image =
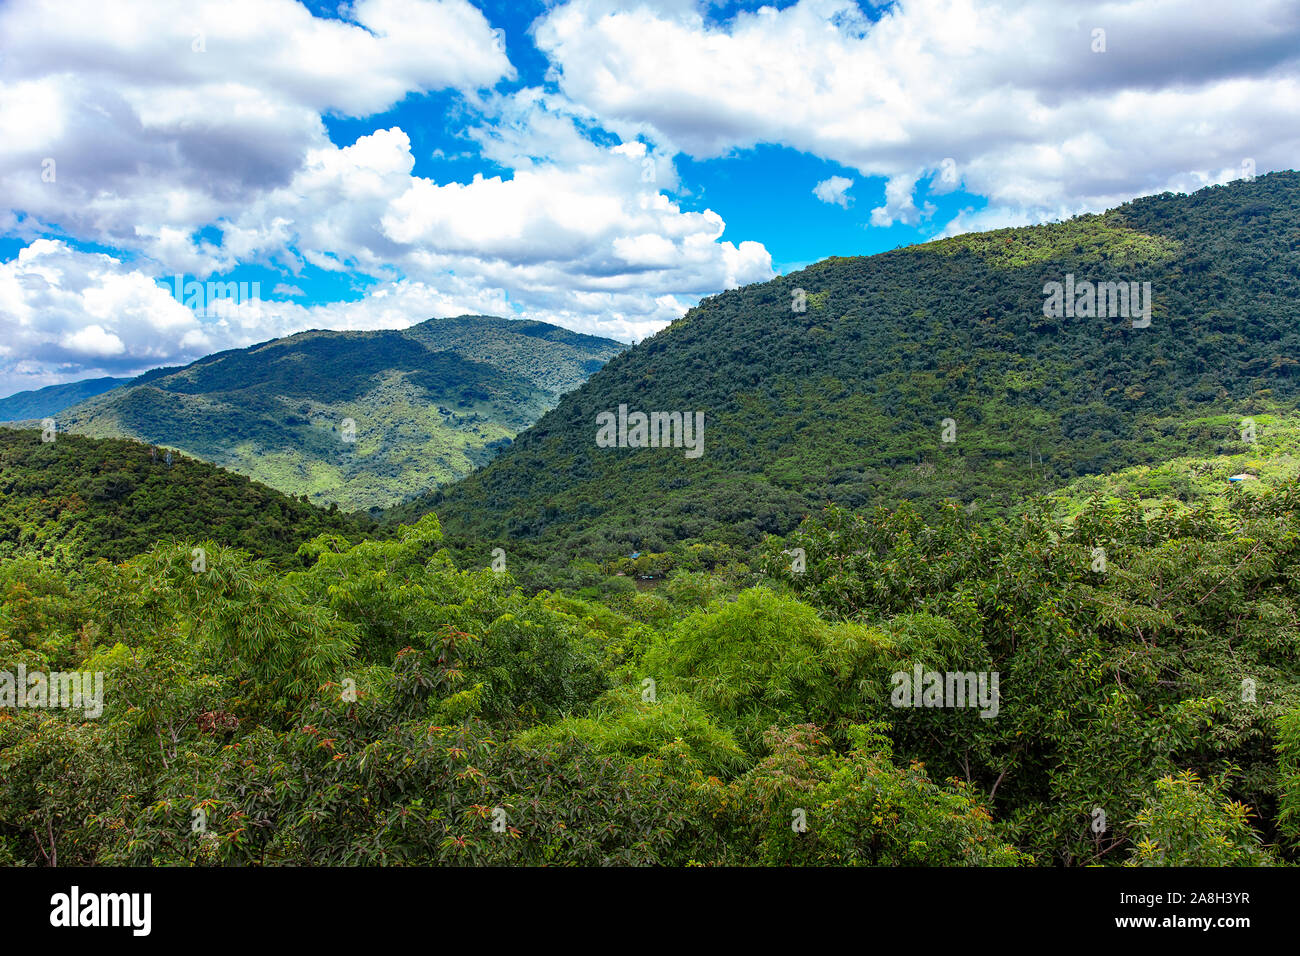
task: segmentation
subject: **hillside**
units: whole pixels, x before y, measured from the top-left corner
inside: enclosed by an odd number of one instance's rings
[[[36,419],[54,415],[77,403],[132,381],[128,378],[103,377],[49,386],[44,388],[16,393],[0,400],[0,422]]]
[[[553,591],[526,596],[507,574],[452,563],[432,515],[385,541],[314,541],[292,571],[246,560],[200,534],[121,563],[79,570],[60,563],[0,562],[0,666],[107,672],[102,714],[20,708],[0,723],[0,863],[38,865],[55,839],[64,865],[276,865],[1265,866],[1295,863],[1300,842],[1300,549],[1300,485],[1292,480],[1185,509],[1092,500],[1066,524],[1044,512],[984,522],[957,508],[820,512],[743,579],[681,572],[654,594],[627,593],[604,604]],[[978,698],[899,702],[899,681],[921,670],[976,680]],[[806,571],[792,574],[784,546],[806,550]],[[208,548],[208,573],[193,573],[192,546]],[[506,812],[510,838],[488,825],[495,807]],[[56,759],[64,771],[31,786]],[[196,807],[205,831],[190,830]]]
[[[1224,866],[1294,865],[1300,857],[1300,416],[1296,392],[1296,177],[1182,197],[1162,197],[1066,224],[950,240],[869,259],[829,261],[800,274],[810,312],[782,317],[790,280],[716,296],[646,345],[614,358],[490,465],[437,499],[459,539],[445,540],[437,516],[390,528],[302,503],[219,468],[124,441],[0,430],[0,554],[47,558],[0,561],[0,669],[104,671],[102,711],[16,709],[0,723],[0,864],[42,864],[56,843],[64,865]],[[1113,270],[1159,289],[1149,328],[1019,312],[1059,269]],[[291,389],[289,365],[311,391],[347,376],[346,349],[312,334],[281,363],[234,353],[143,377],[128,391],[202,392],[209,377],[268,368],[266,393]],[[705,413],[704,444],[670,449],[600,448],[597,416],[618,408]],[[492,541],[477,529],[516,533],[505,569],[487,567]],[[555,370],[522,348],[512,359],[519,381]],[[674,551],[604,561],[629,545]]]
[[[404,330],[361,332],[314,331],[205,357],[185,367],[153,370],[121,388],[65,409],[57,418],[59,430],[96,437],[124,437],[175,449],[251,477],[291,495],[306,495],[311,502],[351,510],[387,508],[462,476],[483,463],[623,347],[619,342],[575,333],[546,324],[465,315],[456,319],[433,319]]]
[[[103,557],[117,563],[146,551],[158,542],[176,539],[210,539],[280,564],[291,564],[298,545],[320,533],[333,532],[354,538],[373,529],[368,519],[332,510],[328,512],[220,468],[173,453],[169,464],[165,452],[130,441],[58,434],[53,442],[42,442],[41,432],[0,428],[0,558],[34,557],[76,562]]]
[[[1225,442],[1245,451],[1243,419],[1293,407],[1300,395],[1300,174],[1288,171],[1185,195],[1161,194],[1066,222],[966,235],[867,257],[828,259],[792,275],[710,297],[660,333],[616,357],[480,472],[394,512],[404,520],[435,509],[453,538],[527,541],[587,557],[666,548],[702,536],[742,543],[787,531],[829,501],[857,510],[881,504],[954,500],[982,514],[998,514],[1030,492],[1047,491],[1075,478],[1188,455],[1224,453]],[[624,405],[631,411],[704,413],[703,454],[691,458],[683,448],[598,448],[597,417]],[[1047,283],[1096,282],[1150,282],[1152,308],[1147,326],[1136,317],[1048,317]]]

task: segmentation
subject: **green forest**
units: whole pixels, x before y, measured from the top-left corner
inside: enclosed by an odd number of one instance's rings
[[[1245,418],[1295,409],[1300,396],[1300,174],[1287,171],[1184,195],[1165,194],[1136,200],[1107,213],[1059,223],[967,235],[865,257],[828,259],[786,277],[712,296],[661,332],[615,357],[483,470],[392,512],[405,520],[435,510],[453,539],[535,542],[545,551],[602,558],[634,552],[663,552],[679,542],[708,539],[742,545],[791,530],[830,501],[851,509],[952,500],[992,517],[1021,499],[1079,478],[1191,454],[1222,454]],[[690,460],[678,449],[618,450],[595,446],[596,415],[622,404],[636,410],[701,410],[705,423],[704,454]],[[1045,318],[1043,286],[1070,273],[1081,279],[1152,282],[1154,306],[1149,328],[1136,329],[1126,318]],[[955,441],[942,441],[945,420],[952,420]],[[791,310],[802,290],[805,312]]]
[[[60,433],[45,442],[41,432],[0,427],[0,559],[26,558],[48,560],[64,568],[99,559],[121,562],[144,552],[163,540],[191,540],[211,537],[278,565],[296,561],[296,550],[307,538],[332,531],[356,538],[377,528],[367,517],[312,506],[304,499],[290,497],[242,476],[167,450],[121,439],[93,439]]]
[[[1148,507],[1137,498],[1089,497],[1063,522],[1045,497],[1012,519],[982,520],[957,507],[825,511],[748,557],[724,548],[694,549],[697,569],[679,568],[651,591],[608,573],[598,599],[563,590],[526,593],[507,570],[457,566],[445,548],[431,515],[381,541],[326,532],[302,544],[291,568],[203,537],[161,545],[123,563],[6,559],[0,579],[0,657],[6,670],[104,672],[107,690],[99,718],[30,709],[0,710],[0,861],[11,864],[351,864],[1268,865],[1294,862],[1300,831],[1300,633],[1300,487],[1294,482]],[[891,707],[890,675],[915,669],[999,673],[999,712]]]
[[[216,353],[184,367],[158,369],[51,414],[59,430],[95,437],[128,438],[173,449],[221,466],[318,505],[375,514],[463,476],[483,464],[621,348],[623,344],[549,325],[484,316],[464,316],[452,319],[432,319],[403,330],[364,332],[307,332],[244,349]]]
[[[827,260],[791,276],[711,297],[654,337],[550,386],[564,398],[485,467],[448,488],[377,514],[316,504],[208,463],[133,441],[0,428],[0,673],[103,673],[102,709],[0,706],[0,865],[1286,866],[1300,861],[1300,408],[1300,175],[1285,172],[1182,196],[1160,195],[1068,222],[965,236],[864,258]],[[1068,273],[1154,283],[1152,324],[1044,317],[1042,286]],[[595,416],[618,406],[705,412],[705,451],[597,448]],[[971,675],[964,702],[951,706],[952,675]]]

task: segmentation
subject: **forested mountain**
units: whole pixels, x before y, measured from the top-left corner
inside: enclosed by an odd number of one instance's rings
[[[305,495],[315,504],[337,503],[343,510],[377,509],[397,504],[462,475],[481,464],[624,346],[616,342],[539,323],[465,315],[455,319],[433,319],[404,330],[365,332],[307,332],[248,348],[213,354],[182,368],[156,369],[120,388],[63,410],[56,418],[59,430],[97,437],[126,437],[175,449],[251,477],[291,495]]]
[[[868,257],[827,259],[797,273],[710,297],[663,331],[613,359],[484,469],[394,513],[405,519],[435,509],[453,538],[526,542],[571,555],[658,550],[705,536],[739,543],[786,531],[829,501],[851,508],[951,499],[986,515],[1079,476],[1180,456],[1247,448],[1249,417],[1295,406],[1300,385],[1300,173],[1282,172],[1184,195],[1166,194],[1136,200],[1109,212],[1059,223],[965,235]],[[681,448],[598,447],[598,416],[624,405],[629,412],[703,412],[703,454],[693,458]],[[1149,326],[1140,316],[1048,316],[1049,283],[1138,282],[1134,303],[1150,282]]]
[[[321,510],[214,467],[129,442],[0,430],[0,669],[103,675],[103,695],[79,708],[14,706],[0,718],[0,865],[359,865],[1274,866],[1300,861],[1300,420],[1296,380],[1300,177],[1287,174],[1182,197],[1160,196],[1064,224],[962,237],[862,260],[828,260],[790,279],[716,296],[657,337],[610,361],[485,470],[459,483],[420,520],[368,529],[369,520]],[[1043,287],[1067,274],[1153,283],[1152,321],[1044,316]],[[599,447],[598,413],[634,410],[706,413],[703,449]],[[310,390],[346,373],[347,346],[314,332],[289,363]],[[211,375],[266,374],[269,394],[290,387],[280,365],[220,355],[187,371],[196,395]],[[531,385],[544,372],[519,351],[513,373]],[[802,288],[808,312],[783,311]]]
[[[53,441],[43,441],[41,432],[0,427],[0,560],[24,557],[55,558],[68,565],[100,557],[119,562],[147,551],[161,540],[206,538],[282,564],[290,563],[298,546],[318,533],[333,532],[355,537],[374,530],[367,519],[333,510],[328,512],[218,467],[132,441],[56,434]]]
[[[54,415],[74,404],[130,382],[129,378],[104,377],[84,380],[16,393],[0,400],[0,422],[42,418]]]

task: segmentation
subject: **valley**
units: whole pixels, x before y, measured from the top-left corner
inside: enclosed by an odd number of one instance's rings
[[[431,320],[401,331],[361,332],[308,332],[245,349],[214,354],[182,368],[156,369],[109,391],[53,412],[59,430],[99,438],[126,438],[170,448],[232,470],[319,505],[377,514],[481,466],[623,345],[545,325],[467,316],[455,319]]]
[[[309,333],[147,374],[59,413],[60,431],[0,430],[0,660],[31,673],[104,675],[95,719],[16,706],[0,720],[0,863],[38,864],[54,840],[61,864],[152,866],[480,865],[1141,867],[1294,865],[1300,830],[1300,174],[1285,172],[1185,195],[1162,194],[1067,222],[960,236],[867,257],[826,259],[790,275],[716,294],[634,347],[505,320],[437,320],[395,333]],[[1044,314],[1045,286],[1097,275],[1152,285],[1139,314]]]

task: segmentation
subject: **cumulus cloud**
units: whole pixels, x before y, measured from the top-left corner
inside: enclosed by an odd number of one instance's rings
[[[773,276],[770,256],[760,243],[723,240],[724,223],[715,213],[683,210],[663,193],[678,185],[671,155],[630,137],[597,146],[585,128],[593,116],[564,98],[538,89],[492,92],[495,82],[515,76],[498,35],[466,0],[363,0],[345,9],[349,22],[318,19],[292,0],[181,4],[142,0],[138,9],[158,30],[127,29],[99,4],[74,0],[56,16],[42,0],[16,0],[0,12],[0,228],[23,239],[66,233],[122,252],[113,266],[60,245],[58,254],[35,242],[25,253],[30,263],[61,258],[61,276],[48,293],[68,299],[11,357],[9,375],[43,376],[169,362],[310,327],[368,328],[404,326],[434,315],[480,312],[543,320],[626,339],[644,337],[683,313],[700,295]],[[284,273],[271,298],[301,296],[304,269],[365,278],[371,289],[361,300],[310,306],[270,300],[203,318],[186,341],[165,334],[150,346],[85,312],[76,328],[79,300],[129,282],[158,306],[154,318],[174,315],[175,302],[156,300],[155,276],[242,277],[240,269],[253,263]],[[445,183],[416,175],[410,135],[394,125],[337,145],[325,134],[322,114],[371,115],[414,93],[441,88],[460,90],[466,104],[464,133],[487,163],[511,172]],[[19,297],[12,308],[30,311],[33,302]],[[0,304],[0,322],[20,320]]]
[[[899,175],[888,178],[885,188],[885,205],[872,209],[870,220],[873,226],[887,227],[897,222],[913,226],[917,225],[923,217],[928,218],[935,210],[934,204],[927,203],[924,209],[918,209],[912,199],[918,178],[914,175]]]
[[[317,18],[295,0],[135,0],[127,9],[92,0],[14,0],[0,7],[0,193],[9,209],[24,212],[29,236],[54,225],[76,236],[143,253],[175,267],[200,274],[230,266],[230,253],[189,240],[192,233],[238,211],[265,193],[290,182],[310,152],[329,146],[321,115],[365,116],[386,109],[410,93],[449,88],[473,91],[514,75],[500,36],[467,0],[359,0],[348,8],[350,22]]]
[[[92,324],[74,332],[65,334],[61,340],[61,344],[73,352],[78,352],[90,357],[106,358],[124,353],[126,348],[122,341],[116,334],[105,331],[100,325]]]
[[[846,195],[847,191],[855,183],[852,178],[835,175],[816,184],[812,193],[823,203],[839,205],[846,209],[852,199]]]
[[[0,263],[0,336],[8,347],[0,360],[0,384],[15,392],[87,374],[114,375],[128,374],[210,352],[212,342],[193,313],[144,275],[111,255],[77,251],[61,241],[43,239],[32,242],[10,262]]]
[[[551,57],[559,89],[612,127],[639,133],[696,157],[718,157],[762,143],[786,145],[887,180],[884,202],[872,212],[873,225],[915,224],[926,216],[914,196],[922,179],[944,193],[961,181],[965,189],[1037,222],[1061,208],[1100,209],[1140,194],[1197,187],[1252,158],[1259,172],[1293,166],[1300,144],[1300,7],[1290,0],[1268,0],[1235,8],[1229,17],[1218,4],[1002,0],[900,0],[868,18],[852,0],[804,0],[780,10],[768,6],[719,23],[707,19],[704,5],[629,6],[609,0],[571,0],[551,8],[535,29],[538,45]],[[1093,30],[1106,31],[1106,53],[1093,53]]]
[[[502,314],[558,322],[583,331],[644,336],[679,316],[691,299],[774,275],[769,254],[760,243],[723,240],[725,225],[716,213],[684,211],[660,190],[671,164],[638,142],[599,147],[580,133],[573,119],[523,93],[527,108],[508,104],[517,121],[470,131],[492,141],[494,153],[516,165],[512,177],[475,175],[469,183],[445,182],[412,175],[414,163],[409,136],[399,128],[380,130],[343,149],[325,148],[312,152],[291,182],[258,200],[224,226],[224,246],[244,258],[276,259],[294,268],[310,265],[338,272],[363,273],[389,282],[404,277],[431,287],[453,287],[506,301]]]
[[[679,316],[705,291],[771,274],[770,256],[755,243],[718,245],[712,237],[721,224],[706,216],[703,232],[685,234],[677,254],[687,265],[645,262],[655,257],[654,243],[665,240],[652,234],[609,238],[610,256],[622,237],[631,240],[623,249],[647,270],[670,275],[664,282],[690,288],[690,292],[652,294],[615,268],[596,278],[570,274],[571,262],[541,260],[526,265],[507,259],[479,262],[477,271],[467,268],[468,258],[415,250],[409,253],[409,269],[434,278],[404,277],[377,282],[359,299],[305,305],[278,297],[294,290],[277,286],[268,299],[204,302],[199,309],[186,308],[187,289],[178,298],[173,284],[119,257],[78,250],[59,240],[34,240],[0,271],[0,395],[86,377],[134,375],[157,366],[183,364],[220,349],[239,348],[309,329],[364,330],[407,327],[428,318],[475,314],[502,315],[557,323],[576,330],[628,340],[644,338]]]

